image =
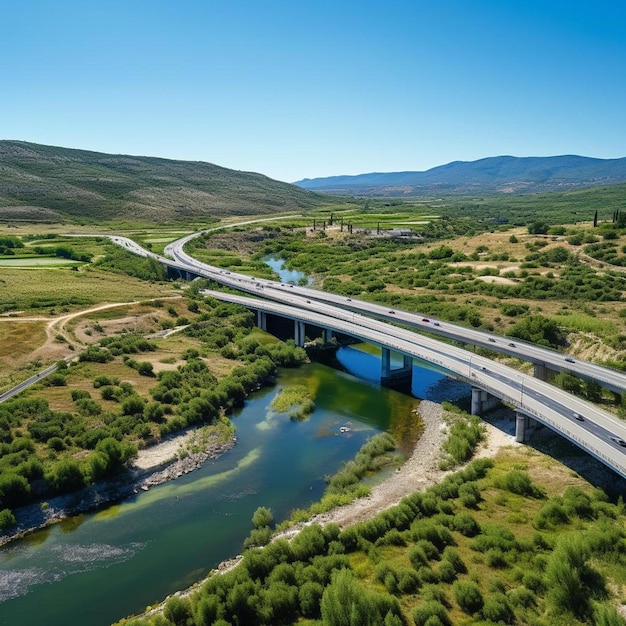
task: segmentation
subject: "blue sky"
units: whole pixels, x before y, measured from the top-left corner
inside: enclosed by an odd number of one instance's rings
[[[0,138],[108,152],[206,161],[234,169],[259,172],[286,182],[322,176],[425,169],[457,160],[469,161],[495,155],[536,156],[575,154],[604,158],[626,157],[626,9],[623,1],[533,0],[221,0],[1,0],[0,5]]]

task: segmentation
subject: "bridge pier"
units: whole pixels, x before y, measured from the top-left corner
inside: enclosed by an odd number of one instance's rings
[[[328,328],[323,328],[322,331],[322,336],[324,343],[328,343],[333,339],[334,335],[333,330]]]
[[[541,381],[548,382],[552,381],[556,375],[555,371],[547,367],[545,362],[539,363],[533,363],[533,373],[534,377]]]
[[[267,313],[263,311],[259,310],[257,310],[257,327],[262,330],[266,331],[267,329]]]
[[[391,363],[391,350],[387,348],[382,348],[381,361],[381,385],[397,389],[410,389],[412,382],[413,360],[411,356],[403,355],[403,366],[393,369]]]
[[[516,420],[515,441],[521,443],[527,441],[529,437],[529,431],[535,428],[536,422],[529,416],[517,411],[516,414]]]
[[[305,343],[305,323],[301,321],[294,320],[294,339],[296,346],[304,347]]]
[[[477,387],[472,387],[471,394],[471,406],[470,413],[473,415],[482,415],[490,410],[499,406],[501,402],[500,399],[488,393],[487,391]]]

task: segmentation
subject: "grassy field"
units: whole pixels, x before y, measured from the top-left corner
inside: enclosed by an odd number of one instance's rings
[[[68,269],[23,269],[5,268],[0,277],[0,311],[5,312],[15,311],[44,312],[51,315],[105,302],[130,301],[174,294],[172,285],[153,284],[126,276],[92,270],[75,272]]]

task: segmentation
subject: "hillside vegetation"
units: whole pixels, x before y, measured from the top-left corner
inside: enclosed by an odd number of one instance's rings
[[[322,196],[256,173],[236,171],[203,162],[190,162],[138,156],[114,155],[7,140],[0,142],[0,215],[2,221],[87,222],[118,220],[161,223],[201,220],[206,222],[209,218],[307,210],[325,203]]]

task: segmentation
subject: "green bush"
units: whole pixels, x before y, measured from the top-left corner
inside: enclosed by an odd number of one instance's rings
[[[453,594],[458,605],[463,611],[469,615],[473,615],[482,609],[484,602],[482,594],[477,584],[472,581],[460,580],[453,584]]]
[[[550,556],[545,573],[545,579],[548,590],[547,600],[552,613],[559,616],[570,613],[580,620],[586,620],[592,614],[592,599],[603,599],[607,597],[607,590],[603,577],[589,565],[590,552],[582,538],[565,536],[559,542]]]
[[[551,529],[559,525],[568,524],[570,520],[567,511],[562,502],[556,499],[551,499],[543,504],[535,516],[534,521],[535,527],[541,529]]]
[[[167,601],[164,608],[164,617],[177,626],[186,626],[187,622],[187,619],[191,617],[191,611],[189,601],[175,596]]]
[[[341,569],[333,575],[331,584],[324,591],[321,601],[321,612],[322,620],[325,626],[351,626],[355,624],[362,626],[380,626],[384,624],[389,613],[402,621],[402,615],[399,603],[395,598],[368,590],[361,585],[350,571],[346,569]]]
[[[0,511],[0,531],[4,531],[8,529],[16,524],[16,519],[14,515],[10,509],[6,508],[1,510]]]
[[[416,626],[453,626],[445,607],[441,602],[434,600],[430,600],[418,605],[413,611],[412,616]]]
[[[495,483],[498,488],[506,490],[512,493],[529,497],[540,498],[545,497],[543,491],[532,483],[530,476],[525,472],[521,470],[513,469],[506,474],[496,479]]]
[[[467,537],[473,537],[481,532],[481,527],[474,517],[470,513],[462,512],[454,516],[453,523],[454,529]]]
[[[73,459],[66,458],[61,460],[52,468],[51,472],[47,475],[47,479],[50,483],[57,491],[62,493],[69,492],[79,489],[85,485],[85,479],[81,468],[78,462]]]
[[[482,614],[484,618],[494,623],[498,623],[511,624],[515,622],[515,616],[512,608],[504,593],[495,593],[486,599],[482,608]]]
[[[30,494],[30,485],[25,477],[13,473],[5,472],[0,475],[0,505],[8,508],[18,506],[25,503],[28,499]]]

